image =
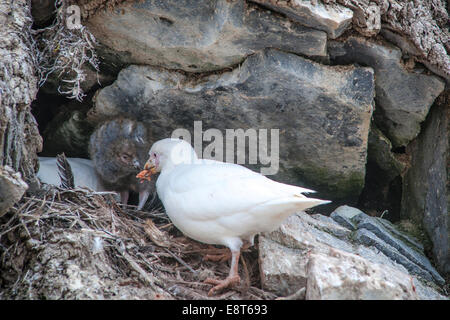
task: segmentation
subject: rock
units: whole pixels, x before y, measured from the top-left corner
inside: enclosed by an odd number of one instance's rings
[[[11,276],[21,277],[22,281],[12,289],[12,286],[8,286],[0,292],[0,298],[7,300],[13,299],[34,300],[40,299],[53,300],[118,300],[139,299],[143,300],[164,299],[171,299],[170,295],[160,288],[147,282],[143,285],[136,285],[141,277],[137,275],[121,273],[110,260],[108,253],[103,251],[94,254],[92,249],[98,235],[81,230],[77,231],[73,229],[69,232],[63,229],[57,229],[49,235],[44,234],[50,238],[43,241],[34,241],[26,246],[21,241],[17,241],[20,253],[14,263],[22,268],[28,268],[29,272],[25,275],[18,274],[8,260],[1,275],[3,283],[9,284]],[[157,280],[152,278],[147,280]]]
[[[450,226],[449,209],[450,189],[449,185],[450,175],[449,137],[450,133],[450,112],[448,107],[449,93],[443,95],[442,100],[432,108],[419,136],[416,140],[408,146],[408,152],[412,155],[411,166],[405,175],[403,189],[401,217],[410,219],[416,224],[422,226],[432,243],[432,254],[440,271],[446,274],[450,274]]]
[[[7,166],[0,166],[0,217],[4,215],[16,202],[20,200],[25,192],[28,188],[28,185],[23,181],[20,173],[14,171],[11,167]]]
[[[368,161],[374,162],[382,171],[382,179],[387,182],[391,181],[403,173],[406,169],[406,165],[402,162],[397,159],[392,151],[393,147],[391,142],[389,140],[376,126],[377,125],[372,125],[369,133],[368,154]]]
[[[351,36],[344,42],[329,42],[329,48],[330,58],[334,63],[341,64],[359,63],[374,68],[376,81],[376,109],[374,113],[374,118],[377,125],[391,141],[394,147],[405,146],[417,136],[420,131],[420,123],[424,121],[429,109],[436,98],[444,89],[444,82],[439,77],[413,72],[408,72],[401,62],[401,52],[397,47],[386,44],[382,44],[369,40]]]
[[[402,176],[405,171],[408,164],[408,156],[403,153],[394,153],[392,144],[386,136],[377,127],[373,120],[369,134],[368,151],[368,158],[366,168],[365,186],[360,196],[358,204],[363,210],[369,210],[375,215],[381,215],[386,216],[389,220],[394,221],[400,220],[401,195],[402,191]]]
[[[74,178],[75,187],[87,187],[94,191],[104,191],[106,190],[97,175],[93,166],[92,160],[79,158],[67,158],[68,161],[71,167]],[[39,171],[37,172],[37,176],[42,182],[58,186],[62,184],[59,176],[56,158],[52,157],[39,157]]]
[[[273,48],[308,56],[326,56],[326,32],[311,29],[289,21],[244,1],[210,0],[197,1],[175,0],[160,2],[146,0],[132,3],[123,3],[117,6],[115,10],[101,10],[87,21],[86,26],[103,45],[103,51],[112,51],[120,63],[146,64],[172,69],[180,69],[191,72],[203,72],[228,68],[240,63],[249,55],[266,48]]]
[[[360,214],[364,213],[358,209],[344,205],[339,207],[330,214],[331,218],[342,226],[350,230],[356,230],[356,228],[355,224],[351,219]]]
[[[291,216],[284,221],[280,228],[270,233],[263,233],[264,236],[272,240],[289,248],[307,250],[314,248],[321,248],[325,245],[330,246],[351,252],[353,250],[352,245],[345,241],[350,235],[350,231],[336,224],[324,224],[319,220],[309,217],[306,213],[300,212]]]
[[[415,259],[410,259],[405,255],[405,251],[400,252],[398,249],[385,242],[378,237],[372,232],[371,232],[366,229],[359,229],[356,233],[355,240],[367,246],[371,246],[376,248],[382,252],[391,259],[405,267],[410,273],[417,275],[428,281],[437,282],[441,285],[446,282],[439,275],[435,276],[435,274],[432,275],[429,271],[416,263],[418,261]]]
[[[59,112],[46,127],[43,133],[44,141],[43,151],[41,155],[46,156],[54,156],[64,151],[67,157],[76,157],[87,158],[89,157],[87,148],[90,135],[94,128],[86,119],[86,112],[80,108],[80,110],[74,109],[73,105],[69,103],[68,105],[64,105],[59,108]]]
[[[410,285],[414,284],[417,289],[418,299],[447,299],[436,291],[434,282],[442,285],[442,281],[438,281],[440,277],[429,264],[426,257],[418,251],[412,254],[416,259],[420,259],[422,264],[429,265],[424,267],[408,259],[405,255],[364,227],[364,223],[358,224],[358,220],[368,223],[367,219],[373,219],[379,228],[389,230],[403,239],[407,236],[409,240],[396,239],[403,247],[415,242],[415,240],[399,231],[395,226],[384,220],[370,217],[358,209],[346,206],[341,206],[334,212],[334,217],[339,216],[350,220],[354,227],[363,227],[353,232],[349,229],[343,227],[330,218],[317,214],[310,216],[302,212],[295,214],[284,221],[280,228],[270,233],[264,233],[259,236],[259,256],[260,270],[263,287],[279,295],[285,296],[294,293],[300,289],[306,278],[308,295],[310,276],[308,267],[313,255],[320,255],[320,262],[327,266],[339,264],[336,259],[340,260],[343,265],[352,263],[375,270],[383,269],[395,271],[391,284],[397,288],[393,291],[385,286],[385,292],[375,290],[379,295],[383,294],[388,300],[391,292],[403,291],[401,284],[405,276],[409,279]],[[362,283],[355,283],[350,279],[349,286],[345,288],[349,291],[348,296],[337,288],[330,289],[333,294],[342,294],[341,298],[351,298],[365,290],[372,293],[370,282],[364,282],[365,273],[361,275]],[[312,277],[334,278],[340,280],[342,270],[332,268],[321,275],[324,270],[314,266],[313,272],[318,272]],[[361,261],[356,262],[352,259],[347,260],[347,255],[357,255]],[[381,276],[374,282],[380,285],[386,280]],[[286,285],[291,279],[295,285],[290,288]],[[356,273],[362,272],[364,268],[355,267]],[[345,252],[337,256],[333,255],[335,251]],[[418,243],[415,250],[421,247]],[[317,295],[317,291],[309,297]],[[369,299],[370,294],[363,297]],[[329,259],[332,261],[322,262]]]
[[[420,52],[414,44],[413,42],[403,36],[396,33],[392,31],[387,28],[383,28],[380,32],[383,37],[391,42],[400,48],[403,52],[408,54],[410,55],[419,56]]]
[[[307,265],[307,274],[308,280],[307,284],[306,297],[307,300],[415,300],[419,298],[414,290],[412,280],[409,275],[384,265],[370,263],[365,259],[353,254],[330,248],[328,254],[312,252]]]
[[[373,246],[384,253],[388,257],[405,267],[410,272],[418,275],[429,281],[432,281],[442,285],[445,281],[431,264],[424,254],[424,250],[423,246],[410,236],[400,231],[392,224],[387,220],[375,217],[370,217],[358,209],[346,206],[341,206],[333,212],[330,216],[345,227],[349,226],[351,230],[358,230],[355,234],[355,240],[362,244],[369,246]]]
[[[322,192],[328,199],[357,198],[364,184],[367,140],[371,115],[374,89],[371,68],[337,67],[324,66],[294,55],[272,49],[250,56],[240,67],[225,73],[198,78],[191,78],[182,73],[165,71],[146,66],[131,66],[121,71],[113,85],[98,91],[95,98],[95,108],[88,113],[90,117],[99,119],[120,114],[128,115],[150,125],[153,137],[157,139],[169,137],[176,128],[184,128],[190,131],[192,136],[194,121],[201,120],[203,128],[217,128],[223,133],[228,129],[273,129],[281,128],[279,140],[279,170],[274,179],[293,184],[304,185]],[[253,165],[253,169],[258,170],[262,165]]]
[[[33,20],[31,16],[31,1],[0,1],[0,37],[1,41],[0,48],[0,59],[1,63],[0,74],[0,166],[9,166],[16,172],[20,172],[24,181],[31,185],[38,181],[35,176],[35,167],[37,160],[37,153],[42,150],[42,139],[39,133],[37,124],[31,112],[31,103],[35,98],[38,91],[38,72],[36,62],[35,42],[32,38],[31,33]]]
[[[338,4],[324,4],[320,2],[313,4],[309,1],[300,0],[288,1],[279,1],[275,2],[268,0],[252,0],[252,1],[277,12],[284,14],[293,21],[312,28],[325,31],[331,39],[339,37],[343,32],[349,28],[353,17],[353,11]]]
[[[264,236],[259,236],[258,248],[261,253],[259,257],[261,281],[262,288],[272,292],[280,296],[285,296],[293,294],[301,288],[306,286],[307,279],[306,274],[307,250],[297,250],[286,247]]]

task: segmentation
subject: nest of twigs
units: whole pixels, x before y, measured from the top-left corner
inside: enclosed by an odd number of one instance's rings
[[[241,279],[240,285],[211,297],[207,295],[212,285],[202,283],[208,277],[225,278],[229,271],[229,262],[204,261],[204,255],[214,252],[215,248],[184,237],[170,222],[169,218],[160,209],[149,212],[137,211],[134,206],[119,205],[111,193],[98,193],[83,189],[64,189],[52,187],[39,195],[25,197],[11,209],[10,213],[1,218],[0,225],[0,289],[0,298],[12,299],[16,293],[19,298],[52,298],[27,294],[27,287],[22,285],[27,282],[30,289],[43,277],[31,274],[37,269],[33,264],[35,260],[23,254],[26,248],[44,247],[48,245],[55,245],[55,234],[86,236],[89,241],[82,246],[85,257],[78,260],[68,254],[67,260],[77,261],[79,273],[88,265],[93,263],[90,258],[100,254],[102,258],[94,263],[104,262],[121,279],[109,279],[118,286],[132,284],[147,291],[155,292],[152,298],[179,299],[272,299],[276,296],[261,289],[257,252],[255,248],[242,253],[239,267]],[[57,239],[59,254],[65,256],[63,241]],[[71,298],[70,287],[60,297]],[[53,283],[41,283],[37,285],[50,287]],[[42,251],[37,250],[35,255],[42,255]],[[132,298],[150,298],[135,296]]]

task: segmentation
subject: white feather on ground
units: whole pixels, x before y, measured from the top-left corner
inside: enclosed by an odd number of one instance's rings
[[[94,191],[105,191],[105,189],[98,178],[91,160],[80,158],[67,158],[68,161],[71,167],[74,178],[75,187],[87,187]],[[36,176],[44,183],[60,186],[61,182],[58,172],[57,161],[55,157],[39,157],[39,170]]]

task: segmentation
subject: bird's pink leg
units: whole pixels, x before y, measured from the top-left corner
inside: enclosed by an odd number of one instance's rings
[[[211,296],[216,292],[229,287],[240,282],[240,278],[238,274],[238,263],[240,254],[240,250],[236,251],[231,251],[232,256],[232,260],[230,270],[228,277],[223,280],[218,280],[209,278],[204,281],[206,283],[216,285],[208,292],[208,296]]]
[[[227,248],[217,248],[210,246],[212,247],[211,251],[215,251],[215,253],[211,254],[206,254],[203,258],[203,260],[207,261],[211,261],[218,262],[216,261],[224,262],[228,260],[232,257],[232,255],[231,251]],[[247,242],[242,246],[241,251],[244,251],[250,248],[253,244],[254,243]]]
[[[120,193],[121,203],[126,205],[128,202],[129,195],[129,191],[121,191]]]

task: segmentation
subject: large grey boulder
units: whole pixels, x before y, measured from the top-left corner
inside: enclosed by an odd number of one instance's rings
[[[121,114],[131,116],[148,124],[155,140],[172,136],[173,129],[184,128],[193,133],[194,120],[202,120],[203,130],[216,127],[225,135],[226,129],[279,129],[279,172],[272,178],[288,183],[307,186],[322,192],[328,199],[357,198],[364,185],[367,141],[374,93],[373,69],[367,68],[324,66],[295,55],[272,50],[268,50],[250,56],[240,67],[228,72],[207,76],[200,79],[177,72],[170,72],[147,66],[131,66],[121,71],[116,81],[110,86],[99,91],[94,99],[95,107],[89,113],[90,119],[101,119]],[[261,168],[259,163],[254,169]]]
[[[423,73],[407,70],[401,61],[402,53],[398,47],[352,36],[343,42],[333,41],[329,43],[329,51],[331,60],[338,64],[348,64],[357,63],[374,68],[376,81],[376,108],[374,114],[376,124],[391,141],[394,147],[405,146],[417,136],[420,131],[420,123],[424,121],[429,110],[434,101],[444,89],[445,83],[438,77]]]
[[[318,214],[310,215],[300,212],[286,219],[278,229],[270,233],[264,233],[259,236],[259,261],[262,285],[264,289],[271,291],[278,295],[291,295],[306,286],[306,299],[446,299],[435,289],[443,284],[442,279],[423,254],[423,247],[414,239],[387,221],[369,216],[357,209],[347,206],[341,206],[329,217]]]
[[[403,189],[401,217],[410,219],[416,224],[422,226],[432,243],[432,250],[433,256],[440,271],[446,274],[450,274],[450,218],[449,214],[450,202],[450,157],[449,148],[450,126],[450,112],[448,106],[448,101],[449,94],[443,96],[442,102],[433,107],[419,137],[409,147],[409,151],[412,155],[411,166],[405,175]]]
[[[431,264],[424,252],[424,247],[417,240],[401,231],[388,221],[384,219],[376,217],[372,217],[357,209],[347,206],[341,206],[334,211],[331,216],[334,220],[346,228],[351,223],[356,231],[353,235],[353,239],[362,244],[376,248],[393,261],[404,266],[411,273],[429,281],[442,285],[446,282]]]
[[[414,300],[419,299],[411,279],[408,275],[391,267],[375,263],[371,263],[367,260],[357,255],[330,248],[328,254],[320,253],[311,253],[308,263],[306,298],[308,300]]]
[[[192,2],[187,0],[153,1],[147,0],[136,2],[128,2],[117,5],[114,10],[101,10],[88,20],[86,25],[96,38],[103,45],[102,50],[119,62],[160,66],[171,69],[180,69],[193,72],[201,72],[224,69],[242,62],[247,56],[265,48],[274,48],[303,55],[325,57],[326,53],[326,33],[297,24],[242,0],[235,1],[219,0],[205,0]]]

